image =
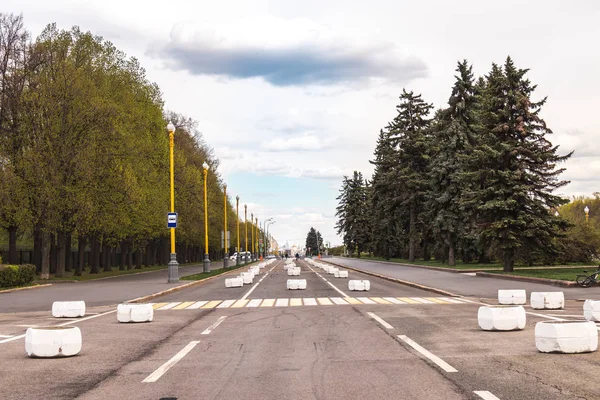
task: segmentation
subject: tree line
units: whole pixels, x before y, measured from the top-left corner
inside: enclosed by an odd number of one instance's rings
[[[336,227],[349,251],[355,253],[368,252],[387,259],[397,257],[413,261],[420,256],[426,260],[433,257],[453,266],[460,257],[464,262],[501,260],[505,271],[512,271],[515,262],[530,264],[575,261],[589,261],[597,254],[583,240],[583,234],[574,236],[574,221],[569,216],[569,200],[553,193],[570,182],[559,178],[564,169],[559,166],[573,154],[561,154],[548,138],[552,132],[540,114],[547,98],[534,99],[535,86],[527,77],[528,69],[517,68],[509,56],[502,65],[494,64],[485,76],[474,78],[471,65],[465,60],[458,63],[453,87],[446,106],[436,110],[418,94],[404,89],[400,96],[395,116],[379,133],[373,159],[374,173],[369,180],[356,170],[352,177],[344,176],[338,200]]]
[[[16,263],[17,237],[28,236],[33,238],[33,259],[38,273],[46,279],[51,272],[59,277],[72,268],[78,276],[88,263],[92,273],[118,266],[122,269],[143,265],[167,264],[169,248],[166,220],[169,204],[169,145],[166,125],[171,120],[175,126],[175,206],[180,218],[176,237],[179,262],[199,261],[204,253],[204,217],[202,164],[206,161],[210,166],[207,182],[209,210],[209,246],[212,258],[222,257],[221,234],[224,224],[224,183],[218,172],[219,161],[198,130],[196,121],[165,109],[159,87],[148,80],[140,63],[100,37],[78,29],[62,30],[50,23],[35,40],[25,28],[22,16],[0,13],[0,226],[8,232],[9,244],[8,263]],[[236,247],[236,209],[227,199],[228,228],[231,232],[230,251]],[[72,245],[78,247],[77,257],[70,257]],[[243,223],[240,229],[242,249],[245,242]],[[89,260],[83,259],[87,248],[91,249]],[[240,218],[244,219],[242,203]]]

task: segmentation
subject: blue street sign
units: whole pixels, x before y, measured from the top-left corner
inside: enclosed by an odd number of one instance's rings
[[[168,213],[168,228],[177,228],[177,224],[178,218],[177,213]]]

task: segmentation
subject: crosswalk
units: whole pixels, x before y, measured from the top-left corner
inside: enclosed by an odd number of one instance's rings
[[[153,307],[155,311],[178,310],[210,309],[217,308],[274,308],[281,307],[314,306],[355,305],[436,305],[467,304],[473,301],[461,298],[437,297],[323,297],[318,297],[316,298],[287,298],[228,300],[213,300],[197,301],[153,303]]]

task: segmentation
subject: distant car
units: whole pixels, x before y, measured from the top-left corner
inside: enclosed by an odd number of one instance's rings
[[[240,253],[241,261],[250,261],[251,259],[251,253],[249,252],[242,252]],[[230,256],[230,260],[231,260],[235,261],[237,258],[237,252],[234,253],[234,254]]]
[[[276,258],[276,256],[272,254],[270,254],[266,256],[266,259],[272,259]]]

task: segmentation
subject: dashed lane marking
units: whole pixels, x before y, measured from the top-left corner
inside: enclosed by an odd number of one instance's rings
[[[192,341],[172,358],[156,370],[150,375],[141,382],[146,383],[150,383],[155,382],[174,365],[179,361],[197,345],[200,341]]]
[[[488,391],[474,391],[474,393],[484,400],[500,400],[500,399]]]
[[[387,322],[378,316],[374,313],[370,312],[367,312],[367,316],[368,315],[387,329],[394,329],[392,325],[391,325]]]
[[[201,335],[207,335],[209,334],[221,324],[227,317],[228,316],[222,316],[218,318],[216,322],[215,322],[201,333]]]
[[[459,372],[455,368],[450,365],[437,356],[427,350],[411,339],[404,335],[398,335],[397,337],[406,343],[422,355],[437,365],[446,372]]]

